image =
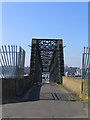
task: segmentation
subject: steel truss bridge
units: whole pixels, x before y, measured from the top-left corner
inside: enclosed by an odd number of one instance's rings
[[[41,82],[42,80],[42,72],[49,72],[50,74],[50,81],[60,83],[62,83],[62,76],[64,76],[64,63],[63,48],[63,40],[61,39],[34,39],[33,37],[32,41],[31,52],[30,67],[30,73],[31,81],[34,83]]]

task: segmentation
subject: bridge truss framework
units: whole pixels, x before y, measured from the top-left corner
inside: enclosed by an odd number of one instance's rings
[[[31,55],[30,64],[30,76],[33,83],[41,82],[42,80],[42,72],[49,72],[50,74],[50,81],[56,82],[58,83],[62,83],[62,76],[64,76],[64,63],[63,48],[63,40],[61,39],[32,39]]]

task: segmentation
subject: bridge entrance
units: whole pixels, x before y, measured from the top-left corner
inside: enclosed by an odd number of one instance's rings
[[[49,73],[49,81],[52,82],[62,83],[62,77],[64,74],[64,64],[63,49],[63,43],[62,39],[32,39],[31,57],[30,62],[30,76],[33,83],[42,82],[42,73]]]

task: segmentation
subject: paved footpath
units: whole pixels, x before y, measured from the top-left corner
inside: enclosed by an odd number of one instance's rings
[[[26,101],[15,103],[3,104],[2,107],[2,112],[3,118],[87,118],[88,116],[88,105],[81,102],[73,101],[71,101],[72,99],[71,95],[72,96],[74,100],[74,97],[71,93],[67,92],[65,92],[64,88],[60,89],[58,87],[57,88],[55,84],[51,83],[52,84],[43,84],[41,88],[41,85],[33,86],[35,87],[31,90],[28,90],[31,92],[28,92],[26,96],[24,98],[28,97],[28,101],[24,102]]]
[[[50,83],[52,84],[44,84],[42,88],[41,89],[40,96],[40,100],[53,100],[66,101],[72,101],[76,100],[76,96],[70,92],[65,89],[64,87],[60,86],[56,87],[56,84],[54,83]]]

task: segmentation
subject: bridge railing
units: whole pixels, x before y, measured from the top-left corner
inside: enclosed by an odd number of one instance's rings
[[[20,78],[24,77],[24,69],[25,57],[25,53],[24,48],[23,50],[20,46],[18,47],[14,45],[10,45],[12,46],[8,45],[8,46],[4,45],[0,47],[0,78]]]
[[[84,46],[84,49],[82,61],[82,78],[85,79],[90,79],[90,47],[86,47],[86,49]]]

